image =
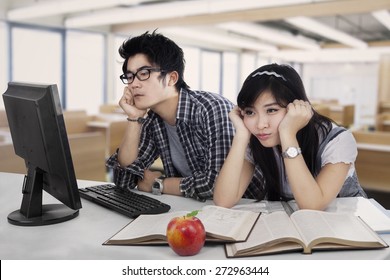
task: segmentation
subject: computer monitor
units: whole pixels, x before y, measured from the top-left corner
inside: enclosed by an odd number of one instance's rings
[[[13,82],[9,82],[7,90],[3,95],[4,104],[15,152],[19,156],[25,160],[27,173],[24,179],[22,190],[23,197],[20,209],[8,214],[8,220],[11,224],[25,226],[34,226],[54,224],[70,220],[78,216],[81,203],[68,140],[58,92],[56,85],[47,85]],[[43,204],[43,189],[62,203],[52,204]]]

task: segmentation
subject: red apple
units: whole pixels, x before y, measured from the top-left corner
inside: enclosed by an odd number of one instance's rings
[[[181,256],[191,256],[197,254],[203,247],[205,242],[206,234],[204,226],[200,219],[194,216],[194,212],[184,216],[172,218],[167,227],[167,240],[169,245],[175,253]],[[197,210],[195,214],[196,216]]]

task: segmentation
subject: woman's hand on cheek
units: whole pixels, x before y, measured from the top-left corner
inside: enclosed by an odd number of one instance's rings
[[[249,139],[251,134],[250,132],[245,125],[243,119],[243,111],[237,106],[236,105],[230,113],[229,112],[229,117],[233,124],[236,130],[236,135],[240,134],[248,138],[249,141]]]
[[[287,108],[287,112],[285,116],[279,125],[279,132],[283,133],[287,133],[291,135],[296,135],[297,132],[308,124],[313,115],[313,111],[311,106],[309,102],[301,100],[294,100],[293,103],[288,104]]]

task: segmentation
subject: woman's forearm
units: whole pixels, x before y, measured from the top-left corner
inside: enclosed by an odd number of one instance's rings
[[[249,183],[248,176],[244,176],[249,172],[245,172],[245,168],[247,168],[249,164],[245,164],[245,154],[248,142],[246,138],[241,138],[236,135],[233,140],[231,148],[227,157],[224,162],[216,181],[214,192],[214,200],[215,204],[225,207],[231,207],[235,205],[240,199],[247,186]]]

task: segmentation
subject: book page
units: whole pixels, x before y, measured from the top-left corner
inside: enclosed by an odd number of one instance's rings
[[[354,216],[353,214],[341,213],[331,213],[322,211],[310,210],[300,210],[291,214],[291,218],[296,225],[305,243],[308,244],[319,238],[327,238],[331,242],[337,239],[355,242],[377,242],[379,237],[368,227],[361,222],[358,217]]]
[[[182,211],[180,212],[170,212],[162,214],[152,215],[141,215],[134,220],[113,236],[110,240],[122,241],[129,240],[133,240],[132,244],[133,243],[148,239],[147,237],[153,236],[157,237],[159,236],[161,240],[165,240],[167,226],[170,220],[175,217],[182,215],[187,215],[189,211]]]
[[[386,214],[386,210],[379,204],[375,200],[362,197],[342,197],[340,198],[335,198],[328,206],[324,211],[326,212],[339,213],[351,213],[358,216],[374,230],[378,233],[390,233],[390,216]],[[298,211],[299,209],[295,201],[293,200],[287,203],[292,207],[294,211]]]
[[[237,240],[244,241],[249,234],[259,215],[260,214],[249,211],[238,210],[226,208],[211,205],[203,207],[201,211],[196,216],[201,220],[204,225],[209,236],[215,237],[219,237],[228,240]]]
[[[260,201],[254,201],[250,203],[240,204],[238,204],[232,207],[232,209],[242,210],[251,211],[259,213],[270,213],[278,211],[284,211],[284,209],[283,204],[279,201],[274,201],[262,200]]]
[[[262,214],[258,220],[246,242],[239,242],[233,244],[237,251],[245,250],[252,251],[254,247],[259,248],[260,253],[262,247],[266,249],[278,243],[287,241],[292,240],[299,240],[300,237],[295,227],[286,212],[282,211],[278,211],[270,214]],[[294,247],[303,248],[299,245]]]
[[[202,221],[206,231],[206,235],[210,241],[213,240],[244,241],[248,236],[260,213],[256,213],[249,211],[244,211],[236,210],[210,205],[202,208],[198,213],[196,217]],[[106,243],[114,244],[133,244],[148,241],[153,241],[150,243],[155,243],[159,241],[166,241],[166,232],[168,224],[173,217],[185,216],[192,211],[178,211],[160,214],[150,215],[141,215],[131,222],[109,239]]]
[[[327,212],[348,213],[352,213],[356,216],[360,217],[375,231],[381,233],[390,233],[390,217],[383,212],[384,208],[379,205],[379,207],[382,207],[382,210],[377,207],[372,200],[362,197],[344,197],[342,198],[337,198],[324,210]]]

